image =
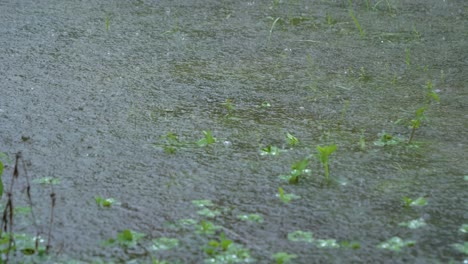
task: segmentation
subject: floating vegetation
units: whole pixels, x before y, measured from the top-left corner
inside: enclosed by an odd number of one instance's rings
[[[153,239],[151,249],[154,250],[158,251],[165,250],[169,250],[175,248],[179,246],[179,240],[175,238],[161,237],[162,238]]]
[[[298,257],[294,254],[290,254],[286,252],[278,252],[274,254],[273,253],[272,257],[275,261],[276,264],[285,264],[292,263],[292,260]]]
[[[242,214],[244,215],[239,215],[236,217],[240,220],[248,222],[259,223],[263,223],[264,220],[262,216],[258,214]]]
[[[299,178],[303,176],[304,175],[310,175],[312,171],[306,168],[310,160],[306,159],[302,159],[302,160],[296,162],[292,164],[290,173],[287,175],[281,175],[279,178],[283,180],[287,180],[290,184],[296,184],[299,182]]]
[[[270,145],[268,145],[260,150],[260,155],[264,156],[267,155],[271,156],[275,156],[279,155],[281,151],[280,150],[278,147]]]
[[[427,225],[423,218],[419,218],[421,219],[415,219],[410,221],[398,223],[400,224],[397,225],[407,227],[411,229],[417,229],[423,227]]]
[[[100,207],[109,208],[113,205],[120,205],[121,203],[115,199],[113,198],[104,198],[100,196],[96,196],[95,199],[96,204]]]
[[[407,247],[411,247],[415,245],[416,243],[415,241],[411,240],[404,240],[398,237],[392,237],[392,238],[388,240],[377,245],[377,248],[389,250],[398,252],[402,250],[400,249]]]
[[[286,194],[283,189],[284,188],[279,187],[278,190],[278,196],[282,202],[287,203],[288,203],[293,200],[298,199],[300,199],[300,196],[290,193],[291,194]]]
[[[404,196],[405,197],[402,197],[403,202],[403,206],[406,207],[418,207],[427,205],[428,202],[427,201],[424,197],[418,197],[418,198],[414,200],[408,197]]]
[[[135,231],[129,229],[125,229],[117,234],[116,238],[112,238],[107,240],[102,243],[105,246],[120,246],[126,248],[128,248],[135,247],[139,241],[140,240],[144,237],[146,236],[144,235],[146,234]]]

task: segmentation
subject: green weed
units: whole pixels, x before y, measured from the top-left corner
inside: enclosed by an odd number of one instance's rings
[[[400,144],[402,141],[403,143],[403,139],[397,136],[394,136],[384,131],[378,134],[379,138],[375,141],[374,140],[374,145],[379,146],[388,146]]]
[[[213,144],[216,142],[216,138],[213,137],[211,131],[207,130],[209,131],[202,131],[204,135],[204,138],[201,139],[196,142],[198,146],[203,147]]]
[[[145,234],[128,229],[125,229],[117,234],[116,238],[112,238],[107,240],[102,243],[105,246],[120,246],[126,248],[128,248],[135,247],[142,238],[145,237]]]
[[[306,169],[307,165],[308,165],[309,161],[308,159],[303,159],[292,164],[290,174],[286,175],[281,175],[279,179],[286,180],[291,184],[296,184],[299,182],[299,178],[304,175],[309,174],[310,174],[310,170]]]
[[[270,145],[268,145],[260,150],[260,155],[264,156],[265,155],[276,156],[280,154],[280,149],[278,147]]]
[[[224,233],[220,233],[219,239],[213,239],[208,242],[204,249],[205,253],[209,256],[205,259],[205,263],[250,263],[255,261],[251,256],[249,250],[227,238]]]
[[[288,145],[293,146],[295,146],[299,144],[299,140],[294,136],[288,132],[286,135],[286,140]]]
[[[408,142],[410,145],[414,137],[415,131],[420,128],[422,122],[426,120],[427,120],[425,113],[426,109],[430,106],[432,101],[440,102],[440,99],[438,95],[435,91],[433,87],[432,81],[428,81],[427,85],[425,86],[427,87],[426,91],[425,102],[423,106],[416,110],[415,116],[414,117],[410,122],[411,133]]]
[[[326,23],[330,26],[331,26],[337,23],[337,22],[327,11],[326,16]]]
[[[332,145],[321,147],[322,146],[317,146],[317,149],[319,161],[320,161],[324,168],[324,172],[325,178],[328,182],[329,180],[329,158],[332,153],[336,151],[337,147],[336,144],[332,144]]]

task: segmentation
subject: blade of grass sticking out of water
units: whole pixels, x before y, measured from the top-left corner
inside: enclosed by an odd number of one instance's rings
[[[278,21],[279,21],[280,17],[277,17],[273,22],[270,29],[269,33],[268,42],[268,46],[270,45],[272,33],[275,26]]]
[[[362,38],[365,34],[360,25],[351,8],[349,11],[350,15],[354,22],[356,26],[360,33],[360,35]]]
[[[360,35],[362,38],[365,34],[360,25],[357,19],[354,14],[352,4],[352,0],[348,0],[349,6],[349,11],[350,15],[354,22],[360,33]]]

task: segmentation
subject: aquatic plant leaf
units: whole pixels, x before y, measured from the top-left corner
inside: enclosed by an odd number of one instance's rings
[[[261,155],[268,155],[275,156],[279,155],[280,151],[278,147],[269,145],[266,147],[261,149]]]
[[[205,137],[197,141],[197,145],[201,147],[204,147],[208,145],[212,144],[216,142],[216,139],[212,136],[211,131],[207,130],[209,131],[203,131],[204,136]]]
[[[117,239],[116,239],[121,245],[129,247],[135,246],[138,241],[139,240],[145,236],[145,234],[126,229],[121,232],[117,234]]]
[[[424,197],[420,197],[415,200],[411,201],[410,206],[423,206],[427,205],[428,202],[427,201]]]
[[[272,258],[276,260],[276,264],[285,264],[290,263],[290,261],[298,257],[294,254],[290,254],[286,252],[278,252],[274,254],[273,253]]]
[[[15,207],[14,210],[15,210],[15,214],[21,214],[26,215],[24,214],[29,214],[32,210],[30,206],[25,206],[27,207]]]
[[[403,226],[407,227],[411,229],[415,229],[423,227],[427,225],[424,219],[415,219],[410,221],[404,222],[402,222],[397,225],[402,226]]]
[[[287,142],[290,146],[294,146],[298,144],[299,142],[299,140],[294,136],[288,132],[286,135]]]
[[[313,243],[314,241],[312,232],[306,231],[297,230],[297,231],[292,232],[287,235],[288,240],[296,242],[302,242]]]
[[[208,208],[204,208],[204,209],[197,211],[197,214],[210,218],[213,218],[222,214],[221,213],[219,210],[213,210]]]
[[[262,216],[258,214],[245,214],[243,215],[238,215],[237,218],[243,221],[251,222],[262,223],[264,220]]]
[[[152,249],[155,250],[168,250],[179,246],[179,240],[174,238],[160,237],[162,238],[154,239],[152,240],[153,246],[152,244]]]
[[[299,199],[300,197],[300,196],[293,194],[286,194],[283,189],[284,188],[279,187],[278,190],[278,195],[281,201],[287,203],[294,199]]]
[[[194,204],[196,206],[201,208],[205,207],[209,207],[214,206],[213,202],[211,200],[205,199],[201,199],[203,200],[192,200],[192,204]]]
[[[293,174],[297,173],[302,174],[306,168],[309,162],[309,160],[307,159],[303,159],[303,160],[296,162],[291,166],[291,174],[295,175]]]
[[[459,231],[463,233],[468,233],[468,224],[464,224],[460,227]]]
[[[335,239],[319,239],[315,240],[315,245],[320,248],[339,248],[340,246],[336,241]]]
[[[361,246],[359,242],[351,241],[343,241],[340,243],[342,247],[354,249],[359,249]]]
[[[217,230],[222,228],[208,221],[203,220],[194,228],[196,228],[195,233],[199,234],[210,235],[214,234],[216,231]]]
[[[393,251],[399,252],[404,247],[409,247],[414,246],[416,242],[412,240],[406,240],[406,241],[398,237],[392,237],[392,238],[388,240],[377,245],[377,248],[390,250]]]
[[[319,158],[322,164],[324,164],[328,163],[329,156],[335,151],[336,151],[337,147],[336,144],[332,144],[332,145],[321,147],[322,146],[317,146],[317,150],[319,155]]]
[[[33,183],[42,184],[50,184],[55,185],[60,183],[60,179],[53,177],[42,177],[44,178],[35,179],[34,178]]]
[[[468,242],[464,242],[464,244],[458,243],[452,244],[453,247],[458,251],[466,255],[468,255]]]

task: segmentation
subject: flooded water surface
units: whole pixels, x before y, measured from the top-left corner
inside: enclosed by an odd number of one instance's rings
[[[27,255],[18,241],[18,253],[9,259],[74,263],[151,263],[247,263],[465,263],[467,259],[468,201],[467,191],[468,111],[468,2],[461,0],[310,1],[302,0],[244,1],[0,1],[0,150],[5,168],[2,182],[9,187],[16,153],[21,151],[31,182],[34,218],[29,212],[15,214],[14,234],[39,235],[52,245],[49,256]],[[20,178],[14,188],[15,206],[27,208],[25,170],[20,165]],[[56,194],[52,233],[48,237],[52,191]],[[8,200],[3,194],[2,210]]]

